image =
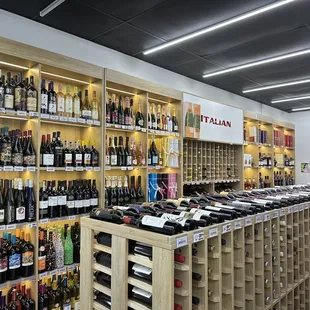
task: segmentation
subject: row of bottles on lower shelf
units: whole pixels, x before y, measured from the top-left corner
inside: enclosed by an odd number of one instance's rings
[[[40,228],[39,235],[38,263],[38,272],[43,273],[47,271],[51,271],[62,268],[66,265],[71,265],[74,263],[80,263],[80,227],[78,222],[74,222],[76,223],[70,227],[67,223],[63,226],[56,225],[49,227],[45,229]]]
[[[71,180],[73,181],[61,180],[58,181],[58,187],[56,187],[56,181],[43,181],[40,191],[39,219],[55,218],[75,215],[89,213],[92,208],[98,207],[99,201],[99,193],[96,186],[96,180],[85,179],[83,180]]]
[[[3,236],[0,240],[0,283],[4,283],[11,280],[16,280],[22,277],[24,278],[34,276],[34,253],[35,249],[33,245],[30,240],[30,233],[22,231],[21,232],[18,228],[14,234],[3,231]]]
[[[32,139],[32,130],[24,131],[22,137],[22,131],[19,129],[9,131],[9,126],[4,127],[0,128],[0,166],[22,166],[27,167],[36,166],[36,154]]]
[[[44,135],[42,137],[40,151],[40,166],[43,167],[99,167],[99,153],[95,146],[94,140],[91,142],[83,140],[83,141],[70,142],[66,140],[64,146],[60,136],[60,131],[52,133],[52,141],[50,134]]]
[[[129,203],[144,202],[144,194],[142,188],[142,180],[141,176],[138,176],[137,181],[137,185],[136,187],[135,176],[130,176],[130,187],[129,184],[129,177],[127,176],[121,177],[123,176],[107,176],[105,183],[105,207],[118,205],[119,206],[123,206]]]
[[[57,279],[56,276],[44,278],[39,284],[38,293],[38,310],[54,310],[58,309],[67,310],[76,310],[80,309],[80,288],[79,269],[77,268],[73,271],[69,271],[66,273],[58,274]]]
[[[22,285],[18,284],[13,286],[8,290],[7,295],[4,295],[1,290],[0,293],[0,309],[3,310],[35,310],[36,305],[34,300],[32,298],[31,288],[29,287],[27,288],[25,284]]]
[[[14,180],[0,179],[0,224],[10,224],[28,222],[32,222],[36,220],[36,200],[34,191],[33,186],[33,179],[27,179],[15,178]]]
[[[149,201],[155,201],[165,199],[174,199],[178,197],[177,173],[164,173],[158,174],[154,173],[150,173],[148,176],[148,197]]]

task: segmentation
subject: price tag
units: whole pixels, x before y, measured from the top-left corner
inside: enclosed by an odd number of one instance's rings
[[[78,171],[84,171],[84,167],[75,167],[75,170]]]
[[[133,170],[133,168],[134,167],[130,166],[128,167],[127,168],[128,172],[129,171]]]
[[[165,135],[165,131],[160,131],[161,136],[162,135]]]
[[[123,125],[121,125],[121,128],[124,129],[128,129],[127,126]]]
[[[59,269],[51,271],[50,270],[50,275],[56,275],[56,273],[58,270]]]
[[[57,115],[50,115],[50,119],[53,120],[57,120],[58,121],[59,120],[59,116]]]
[[[134,126],[130,125],[128,126],[128,130],[134,130]]]
[[[109,128],[111,127],[111,124],[110,123],[106,123],[106,127]]]
[[[202,231],[194,233],[193,237],[193,241],[194,243],[204,240],[204,233],[205,232]]]
[[[289,214],[293,212],[293,207],[288,207],[288,212],[287,213]]]
[[[14,171],[19,172],[24,171],[24,167],[20,166],[15,166],[14,169]]]
[[[13,166],[4,166],[3,169],[3,171],[13,171]]]
[[[157,165],[156,164],[155,169],[159,170],[157,169],[161,169],[161,166]]]
[[[71,271],[69,270],[74,270],[75,269],[75,265],[71,266],[69,266],[68,265],[67,270]]]
[[[41,224],[47,224],[49,221],[49,219],[43,219],[38,222]]]
[[[77,121],[78,123],[85,124],[86,123],[85,119],[81,118],[78,118]]]
[[[278,211],[274,211],[273,214],[273,218],[278,218],[279,216],[279,212]]]
[[[179,133],[175,133],[176,136],[179,137]]]
[[[231,231],[231,224],[229,223],[222,226],[222,233],[226,233]]]
[[[295,206],[294,209],[294,213],[298,212],[299,210],[299,206]]]
[[[68,118],[63,116],[60,116],[59,119],[60,121],[67,122],[68,120]]]
[[[28,227],[31,228],[37,227],[37,223],[33,222],[35,223],[30,223],[29,222]]]
[[[255,218],[255,224],[258,223],[262,222],[262,215],[256,215]]]
[[[145,133],[146,132],[146,128],[141,128],[141,131]]]
[[[17,115],[20,116],[27,116],[27,112],[25,111],[17,111]]]
[[[154,133],[154,130],[152,129],[149,130],[150,133]]]
[[[74,216],[69,216],[69,220],[76,220],[76,216],[72,215]]]
[[[215,228],[211,228],[209,231],[209,238],[216,237],[214,236],[218,236],[218,229],[216,226]]]
[[[47,272],[43,272],[45,273],[39,274],[39,278],[41,279],[46,277],[47,276]]]
[[[29,114],[30,117],[38,117],[38,112],[30,111]]]
[[[127,169],[127,167],[121,167],[122,172],[123,171],[126,171]]]
[[[111,170],[111,166],[105,166],[105,170],[107,171]]]
[[[0,227],[0,231],[5,230],[5,225],[1,225]]]
[[[180,237],[176,239],[176,246],[177,248],[185,246],[188,244],[188,237],[186,236],[182,236],[184,237]]]
[[[49,119],[50,117],[50,115],[48,114],[41,114],[41,118],[44,119]]]
[[[36,171],[36,167],[28,167],[25,169],[29,172],[35,172]]]
[[[0,113],[4,113],[5,115],[6,110],[5,112],[5,108],[0,108]]]
[[[236,221],[235,224],[235,230],[241,229],[242,227],[242,221]]]
[[[100,167],[94,167],[94,171],[98,172],[99,170],[100,172]]]
[[[4,170],[2,169],[4,168],[0,167],[0,171]]]
[[[16,229],[16,224],[10,224],[6,226],[6,229],[11,230],[12,229]]]
[[[120,129],[121,129],[121,125],[119,125],[115,124],[115,128]]]
[[[69,117],[69,122],[71,122],[76,123],[77,121],[77,119],[72,117]]]
[[[55,172],[55,167],[46,167],[46,171],[49,172]]]
[[[269,213],[265,215],[264,216],[264,223],[266,221],[270,221],[271,217]]]
[[[94,123],[94,121],[92,120],[87,120],[87,124],[89,125],[93,125]]]
[[[100,126],[101,125],[100,121],[94,120],[94,125],[96,126]]]
[[[58,269],[59,271],[59,273],[63,273],[66,272],[66,268],[65,267]]]
[[[142,130],[141,129],[141,127],[139,126],[135,126],[135,130],[138,131]]]
[[[92,171],[93,169],[93,167],[88,166],[84,169],[87,171]]]
[[[281,209],[280,212],[280,216],[285,216],[286,212],[286,209]]]
[[[65,171],[70,172],[70,171],[74,171],[74,167],[65,167]]]

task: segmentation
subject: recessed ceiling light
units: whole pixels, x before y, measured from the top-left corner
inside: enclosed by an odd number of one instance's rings
[[[222,70],[207,74],[203,75],[203,78],[206,78],[214,76],[232,72],[247,68],[261,65],[286,59],[308,54],[310,53],[310,49],[305,49],[307,50],[304,50],[287,54],[270,58],[242,65]]]
[[[310,110],[310,107],[306,107],[302,108],[295,108],[290,111],[294,111],[293,112],[297,111]]]
[[[40,16],[43,17],[49,13],[65,1],[66,0],[56,0],[54,1],[49,5],[41,11],[40,12]]]
[[[309,83],[310,83],[310,79],[306,79],[304,80],[295,81],[284,83],[276,84],[268,86],[266,86],[244,90],[241,92],[246,93],[254,92],[258,91],[271,89],[283,87],[294,85]]]
[[[219,29],[238,22],[260,14],[274,9],[278,7],[282,6],[291,2],[295,1],[297,0],[282,0],[249,12],[240,15],[219,23],[209,27],[205,28],[193,33],[184,36],[179,38],[160,45],[156,47],[147,50],[142,53],[145,55],[147,55],[163,49],[185,41],[215,30]]]
[[[307,99],[310,99],[310,95],[308,96],[304,96],[291,98],[276,100],[271,101],[271,103],[279,103],[284,102],[295,101]]]

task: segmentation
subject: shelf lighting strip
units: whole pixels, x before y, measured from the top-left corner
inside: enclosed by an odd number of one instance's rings
[[[162,102],[160,103],[170,104],[170,102],[165,101],[153,98],[149,98],[149,101]]]
[[[277,103],[286,102],[295,101],[307,99],[310,99],[310,95],[306,96],[304,96],[291,98],[276,100],[271,101],[271,103]]]
[[[222,28],[249,18],[260,14],[277,8],[292,2],[296,1],[298,0],[282,0],[262,7],[257,9],[240,15],[227,20],[216,24],[193,33],[183,36],[179,38],[157,46],[153,48],[147,50],[143,52],[144,56],[166,48],[180,43],[199,36],[216,30]]]
[[[61,78],[72,81],[82,83],[88,85],[90,85],[90,83],[85,81],[80,80],[72,78],[71,78],[64,76],[59,75],[48,72],[43,71],[40,73],[55,77]]]
[[[26,70],[30,69],[27,67],[18,65],[10,63],[4,62],[5,61],[0,61],[0,64],[7,65],[13,67],[22,69]]]
[[[122,90],[109,87],[106,87],[107,90],[113,91],[126,94],[134,96],[138,95],[137,94],[126,91],[124,91]]]

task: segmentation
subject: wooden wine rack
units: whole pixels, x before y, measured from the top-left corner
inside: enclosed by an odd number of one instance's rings
[[[81,220],[81,240],[82,244],[81,283],[85,284],[86,291],[81,295],[82,309],[108,309],[92,300],[93,288],[111,296],[111,310],[118,310],[130,308],[136,309],[169,310],[174,309],[174,303],[182,305],[185,310],[205,309],[216,310],[239,310],[300,309],[310,309],[309,268],[310,257],[309,248],[310,202],[267,212],[173,236],[167,236],[138,229],[123,225],[118,225],[87,218]],[[128,276],[128,262],[136,262],[153,269],[153,280],[151,285]],[[153,303],[151,307],[130,299],[128,295],[128,284],[132,284],[153,294]],[[129,239],[152,245],[153,253],[152,260],[128,253]],[[112,269],[106,268],[94,262],[90,269],[89,265],[95,251],[101,251],[112,254]],[[111,275],[111,290],[93,281],[93,273],[96,269]],[[112,235],[112,248],[99,245],[94,238],[94,233],[103,232]],[[174,262],[174,252],[179,252],[186,256],[186,261],[182,264]],[[174,288],[174,278],[183,280],[183,287],[179,289]],[[192,280],[192,271],[202,275],[201,281]],[[192,305],[192,296],[200,298],[199,305]],[[193,250],[197,251],[197,255],[193,256]]]

